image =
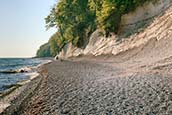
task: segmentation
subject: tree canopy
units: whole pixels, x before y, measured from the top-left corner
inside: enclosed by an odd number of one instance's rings
[[[73,45],[82,48],[85,42],[93,32],[97,29],[99,29],[103,31],[104,35],[109,36],[110,33],[118,33],[118,31],[122,15],[132,11],[136,9],[139,6],[144,4],[145,2],[150,1],[158,1],[156,0],[60,0],[51,10],[49,15],[45,18],[46,24],[46,28],[48,29],[52,27],[56,27],[57,28],[57,32],[50,38],[49,43],[48,42],[49,46],[47,44],[42,46],[41,48],[45,49],[45,47],[49,48],[50,55],[55,56],[67,43],[72,42]]]

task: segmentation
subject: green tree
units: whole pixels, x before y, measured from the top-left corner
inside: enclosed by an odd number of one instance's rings
[[[50,39],[49,41],[50,47],[50,53],[52,57],[53,55],[53,57],[57,55],[57,53],[61,52],[60,51],[60,47],[58,45],[58,37],[56,32]]]
[[[51,53],[50,52],[50,46],[47,42],[46,44],[42,45],[37,52],[37,57],[52,57]]]
[[[109,36],[110,33],[118,33],[119,28],[121,20],[121,16],[136,9],[137,7],[142,5],[146,2],[151,2],[149,1],[155,2],[159,0],[60,0],[51,10],[49,15],[45,18],[46,24],[46,28],[48,29],[52,27],[56,27],[57,28],[57,32],[50,38],[49,42],[40,47],[37,54],[39,56],[55,56],[67,43],[72,42],[72,44],[78,47],[84,47],[85,43],[91,34],[97,29],[101,29],[104,33],[104,35]]]
[[[114,33],[118,33],[119,25],[120,27],[121,17],[122,15],[132,11],[136,9],[139,6],[144,4],[145,2],[149,1],[158,1],[156,0],[124,0],[91,0],[89,1],[90,9],[91,10],[95,13],[97,22],[97,27],[103,30],[107,36],[112,32]]]
[[[80,1],[82,0],[61,0],[52,10],[46,19],[46,27],[48,28],[50,27],[57,26],[58,30],[58,31],[63,39],[65,40],[62,40],[66,43],[71,42],[76,46],[81,47],[87,37],[96,29],[94,19],[95,18],[89,9],[88,4],[88,0]]]

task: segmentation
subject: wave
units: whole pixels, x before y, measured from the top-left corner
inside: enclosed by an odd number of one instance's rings
[[[32,71],[32,69],[28,67],[24,67],[19,69],[14,70],[10,69],[11,70],[1,70],[0,73],[5,74],[10,74],[23,73],[27,73]]]

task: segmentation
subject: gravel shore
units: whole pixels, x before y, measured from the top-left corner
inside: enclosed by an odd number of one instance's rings
[[[27,84],[19,88],[11,95],[5,97],[4,100],[5,106],[9,106],[1,115],[172,115],[172,36],[172,24],[171,7],[164,15],[156,18],[150,26],[135,34],[118,45],[115,45],[111,47],[103,47],[107,44],[113,45],[109,41],[105,42],[108,39],[101,41],[104,45],[98,43],[95,47],[90,49],[90,52],[98,54],[110,54],[101,52],[109,52],[118,50],[122,51],[114,55],[101,55],[96,57],[90,56],[81,56],[73,58],[69,60],[54,61],[41,67],[40,71],[40,75]],[[15,96],[15,97],[10,106],[5,101]]]
[[[97,63],[89,61],[56,61],[52,63],[45,65],[42,71],[42,75],[35,80],[31,82],[25,93],[19,97],[14,103],[15,104],[11,106],[2,113],[2,115],[139,115],[143,114],[148,115],[172,115],[172,75],[166,73],[162,74],[158,72],[150,71],[134,71],[130,72],[123,68],[116,66],[113,67],[103,63]],[[23,101],[20,103],[19,99],[23,99],[25,97]],[[26,96],[27,92],[30,95]],[[31,87],[35,89],[30,90]]]

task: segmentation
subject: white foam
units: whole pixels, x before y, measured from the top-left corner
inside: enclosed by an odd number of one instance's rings
[[[23,67],[19,69],[16,71],[20,73],[22,71],[27,72],[31,72],[33,70],[29,67]]]
[[[45,60],[45,61],[37,66],[37,68],[45,64],[51,63],[53,61],[51,60]]]
[[[25,73],[25,75],[31,77],[28,79],[23,81],[19,81],[17,84],[23,85],[29,83],[30,81],[40,75],[38,74],[40,73],[34,72],[30,73]]]
[[[30,76],[30,80],[34,79],[35,78],[40,74],[36,72],[31,72],[33,73],[26,73],[27,76]]]
[[[19,81],[17,84],[23,85],[29,83],[30,81],[40,75],[39,74],[38,72],[31,72],[33,68],[34,69],[39,68],[39,67],[44,65],[45,64],[53,62],[50,60],[44,60],[46,61],[42,61],[44,62],[42,63],[37,66],[31,68],[25,67],[22,69],[27,70],[28,70],[28,73],[25,73],[26,76],[29,76],[29,79],[23,81]]]
[[[38,74],[40,73],[34,72],[31,71],[35,68],[37,68],[45,64],[52,62],[51,60],[47,60],[42,63],[35,67],[25,67],[21,68],[18,70],[16,71],[19,72],[22,70],[26,71],[24,72],[29,72],[24,74],[30,77],[28,80],[21,81],[16,84],[18,84],[23,85],[30,82],[30,81],[40,75]],[[4,99],[3,99],[1,100],[0,101],[0,113],[2,113],[6,108],[10,106],[10,101],[8,101]],[[13,95],[12,97],[14,98]]]

